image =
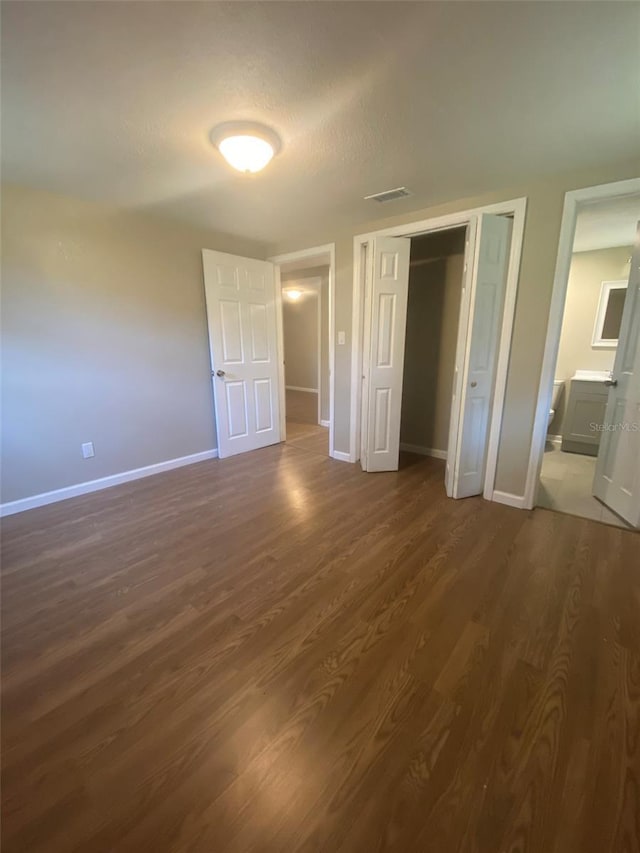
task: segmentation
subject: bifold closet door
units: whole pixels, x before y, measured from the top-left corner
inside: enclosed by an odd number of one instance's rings
[[[371,330],[368,351],[365,355],[365,369],[368,375],[366,407],[366,433],[363,437],[364,452],[361,456],[362,468],[367,471],[398,471],[402,388],[409,275],[410,242],[408,238],[377,237],[372,244]]]
[[[487,448],[492,409],[495,374],[503,312],[511,234],[511,220],[506,217],[482,213],[477,221],[474,246],[472,274],[469,287],[466,334],[461,334],[457,357],[457,370],[461,371],[459,383],[459,405],[454,398],[453,408],[457,407],[457,417],[452,416],[449,444],[447,491],[451,497],[460,498],[482,494],[486,469]]]

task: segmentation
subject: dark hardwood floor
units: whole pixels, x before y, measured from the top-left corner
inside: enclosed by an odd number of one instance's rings
[[[287,444],[222,461],[210,461],[8,518],[3,523],[3,853],[297,851],[423,851],[433,853],[638,853],[640,845],[640,537],[632,532],[543,510],[528,513],[473,498],[455,503],[444,496],[442,462],[406,456],[400,473],[366,475],[354,467]]]

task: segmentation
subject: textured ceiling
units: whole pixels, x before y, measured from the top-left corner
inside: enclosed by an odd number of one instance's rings
[[[631,246],[635,242],[638,223],[640,219],[640,194],[616,199],[609,199],[588,205],[580,210],[577,217],[574,241],[574,251],[579,252],[619,246]]]
[[[268,242],[281,241],[313,233],[322,238],[347,225],[568,170],[626,160],[636,156],[640,129],[637,49],[640,8],[637,3],[349,2],[274,3],[106,2],[2,2],[2,163],[4,179],[81,197],[105,201]],[[209,129],[220,121],[249,118],[271,125],[282,137],[284,149],[263,174],[248,177],[232,172],[208,143]],[[404,184],[414,192],[412,198],[382,206],[362,200],[363,195]]]

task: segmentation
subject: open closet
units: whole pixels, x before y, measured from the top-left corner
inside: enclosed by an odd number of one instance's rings
[[[463,285],[466,226],[411,238],[411,242],[400,425],[400,449],[443,459],[447,456],[461,297]]]
[[[495,382],[503,328],[513,220],[509,215],[480,212],[454,225],[403,235],[374,234],[367,246],[368,271],[364,315],[361,442],[360,463],[367,472],[398,470],[400,448],[446,457],[445,484],[448,496],[458,498],[482,494],[495,469],[495,452],[489,465],[491,431],[495,449],[497,430],[493,430]]]

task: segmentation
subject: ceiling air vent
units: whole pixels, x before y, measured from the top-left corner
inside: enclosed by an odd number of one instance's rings
[[[373,200],[380,203],[383,203],[406,197],[411,195],[411,193],[405,186],[365,196],[365,200]]]

